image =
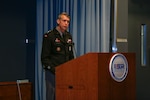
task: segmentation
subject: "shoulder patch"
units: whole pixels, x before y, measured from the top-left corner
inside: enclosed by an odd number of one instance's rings
[[[49,33],[53,30],[48,30],[50,31],[47,31],[44,35],[45,38],[47,38]]]
[[[47,36],[48,38],[48,34],[44,34],[45,39]]]

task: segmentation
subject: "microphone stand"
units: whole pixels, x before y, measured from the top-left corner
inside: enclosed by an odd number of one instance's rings
[[[76,50],[73,42],[72,45],[73,51],[74,59],[77,58]]]

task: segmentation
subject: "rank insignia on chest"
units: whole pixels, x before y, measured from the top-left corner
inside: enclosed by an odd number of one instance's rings
[[[55,42],[59,43],[61,41],[57,38],[56,37]]]
[[[58,47],[57,46],[56,51],[60,51],[61,49],[62,48]]]
[[[69,39],[68,38],[67,43],[71,43],[72,41],[73,40]]]

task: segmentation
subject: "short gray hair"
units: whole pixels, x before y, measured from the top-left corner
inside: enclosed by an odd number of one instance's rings
[[[65,12],[63,12],[58,15],[58,19],[61,19],[61,16],[64,15],[70,19],[70,16]]]

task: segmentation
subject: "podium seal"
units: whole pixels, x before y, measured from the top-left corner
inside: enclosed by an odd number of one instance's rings
[[[122,82],[126,77],[128,73],[128,63],[126,58],[123,54],[117,53],[113,55],[110,60],[109,65],[109,71],[111,76],[114,80],[118,82]]]

